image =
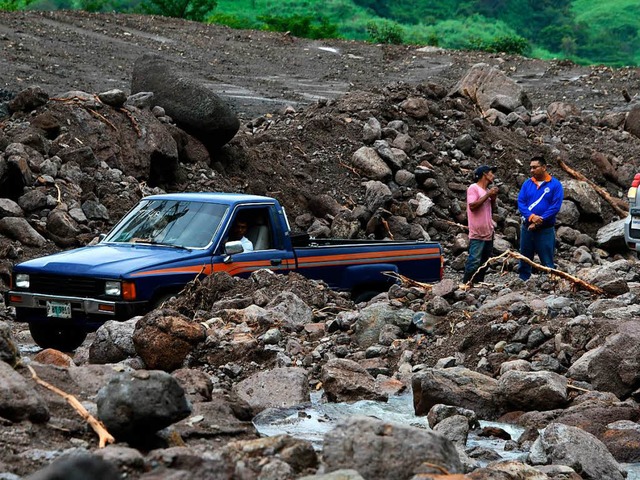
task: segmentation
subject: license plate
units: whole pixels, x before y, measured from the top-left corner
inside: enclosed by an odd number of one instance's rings
[[[60,318],[71,318],[72,316],[71,307],[70,303],[50,301],[46,301],[47,317]]]
[[[631,222],[631,229],[640,229],[640,217],[632,217]]]

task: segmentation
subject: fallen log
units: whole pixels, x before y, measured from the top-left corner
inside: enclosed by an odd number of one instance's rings
[[[621,201],[610,196],[611,195],[592,181],[588,179],[581,173],[571,168],[562,160],[558,159],[558,163],[562,169],[574,178],[578,180],[587,182],[595,191],[609,203],[616,212],[620,218],[626,218],[628,211],[628,207]]]
[[[26,365],[36,383],[46,388],[64,398],[70,406],[76,410],[87,422],[97,434],[99,438],[99,448],[104,448],[108,444],[115,442],[115,438],[110,434],[102,423],[88,412],[84,406],[74,396],[63,391],[41,379],[30,365]]]

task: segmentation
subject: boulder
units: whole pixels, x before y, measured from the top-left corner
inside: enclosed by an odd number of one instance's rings
[[[179,69],[158,55],[146,54],[136,60],[134,66],[131,89],[131,93],[144,92],[153,92],[154,103],[164,108],[167,114],[182,128],[200,140],[209,148],[216,149],[221,147],[234,137],[238,130],[240,125],[238,118],[228,105],[216,94],[207,88],[204,84],[186,76],[186,69]]]
[[[449,95],[455,95],[467,97],[477,104],[485,112],[493,108],[504,114],[508,114],[520,106],[531,109],[532,105],[525,91],[513,80],[509,78],[499,69],[484,63],[478,63],[471,68],[453,88]]]
[[[171,371],[181,367],[187,355],[197,344],[205,339],[205,333],[201,325],[174,311],[166,309],[151,311],[136,323],[133,338],[136,353],[140,356],[148,368]]]
[[[330,360],[322,367],[321,374],[321,379],[327,398],[332,402],[347,402],[365,399],[386,401],[387,397],[377,392],[374,379],[367,371],[364,367],[352,360],[335,358]]]
[[[442,404],[469,409],[477,413],[480,418],[488,419],[495,418],[498,412],[495,395],[498,387],[498,381],[491,377],[462,367],[440,369],[432,368],[415,375],[412,380],[414,408],[416,415],[426,415],[434,405]]]
[[[240,382],[234,387],[234,391],[239,398],[247,403],[256,413],[268,408],[279,407],[288,407],[309,402],[309,395],[308,378],[304,369],[296,367],[285,367],[259,372]]]
[[[123,372],[112,377],[108,384],[100,389],[96,398],[99,419],[104,423],[107,430],[117,438],[131,442],[139,441],[154,434],[158,431],[190,415],[191,411],[191,406],[185,396],[185,392],[176,380],[166,372],[139,370],[134,372]]]
[[[327,472],[349,468],[356,469],[364,478],[380,480],[407,480],[419,473],[441,473],[443,469],[451,474],[462,473],[462,465],[454,444],[443,436],[428,430],[387,422],[373,418],[356,416],[342,420],[324,438],[323,459]],[[429,465],[438,466],[436,471]]]
[[[582,478],[605,480],[624,480],[625,476],[622,469],[602,442],[592,435],[579,428],[556,423],[552,423],[546,428],[534,443],[529,456],[529,463],[536,465],[558,464],[570,467],[581,474]]]

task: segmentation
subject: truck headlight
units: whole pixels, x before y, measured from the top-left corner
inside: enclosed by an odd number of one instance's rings
[[[15,285],[17,288],[28,289],[30,286],[30,278],[28,274],[20,273],[19,273],[15,275]]]
[[[122,292],[121,282],[117,281],[106,281],[105,284],[105,294],[111,296],[120,296]]]

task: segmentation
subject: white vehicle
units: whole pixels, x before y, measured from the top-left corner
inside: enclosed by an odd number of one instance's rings
[[[640,173],[637,173],[634,177],[631,187],[630,187],[627,195],[629,202],[629,214],[626,219],[624,231],[625,235],[625,240],[629,248],[637,252],[640,252],[640,198],[638,195],[638,191],[640,187]]]

